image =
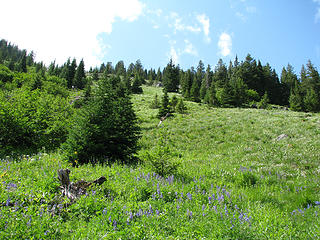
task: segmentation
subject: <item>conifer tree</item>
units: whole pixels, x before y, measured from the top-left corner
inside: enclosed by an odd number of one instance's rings
[[[302,111],[304,110],[303,101],[303,97],[301,93],[300,87],[299,86],[297,81],[295,87],[291,89],[291,95],[290,93],[289,101],[290,109],[294,111]]]
[[[158,118],[164,117],[167,113],[170,113],[170,107],[168,93],[165,88],[164,91],[163,89],[164,93],[164,94],[162,98],[161,104],[158,114]]]
[[[180,98],[177,104],[176,108],[176,112],[181,113],[179,114],[184,114],[186,112],[187,108],[184,103],[183,99],[181,98]]]
[[[192,101],[196,102],[200,102],[200,88],[196,79],[197,78],[194,78],[192,84],[190,91],[190,95],[189,96]]]
[[[86,83],[85,80],[86,77],[85,72],[84,62],[83,59],[82,59],[79,64],[79,65],[76,70],[74,78],[74,83],[75,87],[79,89],[83,89],[84,88]]]
[[[138,148],[137,142],[140,136],[140,129],[137,122],[137,118],[134,112],[130,98],[120,83],[120,79],[113,75],[111,78],[99,80],[97,88],[96,88],[90,101],[75,115],[74,124],[69,132],[67,140],[63,147],[67,159],[74,164],[76,159],[79,163],[113,162],[118,161],[125,163],[129,163],[135,160],[134,155]]]
[[[163,84],[165,89],[169,92],[178,92],[179,88],[179,69],[173,62],[171,58],[170,61],[167,65],[164,71],[163,80]]]
[[[138,74],[136,74],[133,81],[131,89],[132,93],[139,94],[143,93],[142,85],[142,81],[140,75]]]

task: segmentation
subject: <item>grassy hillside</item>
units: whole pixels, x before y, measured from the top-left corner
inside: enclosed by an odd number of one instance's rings
[[[187,114],[176,114],[167,120],[158,128],[157,110],[148,108],[157,93],[160,97],[162,93],[160,88],[144,87],[144,95],[133,95],[134,106],[142,128],[141,149],[139,153],[142,162],[136,166],[123,166],[115,164],[108,166],[95,166],[87,165],[74,168],[62,160],[62,153],[39,154],[35,156],[25,156],[20,159],[3,159],[1,163],[0,224],[0,237],[11,239],[21,238],[50,239],[211,239],[320,239],[320,166],[320,115],[277,110],[237,109],[209,108],[205,105],[187,102]],[[103,185],[94,187],[73,204],[69,204],[69,200],[61,198],[58,188],[57,170],[68,167],[71,171],[71,180],[76,181],[81,179],[93,180],[103,175],[108,179]],[[175,174],[164,177],[154,173],[149,165],[143,162],[147,154],[155,153],[161,141],[166,143],[169,149],[168,156],[170,161],[179,162],[180,166]]]

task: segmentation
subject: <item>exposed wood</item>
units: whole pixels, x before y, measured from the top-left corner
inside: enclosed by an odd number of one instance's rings
[[[106,181],[106,178],[103,176],[91,182],[88,182],[84,180],[81,180],[74,183],[70,182],[69,178],[70,170],[68,169],[61,169],[59,170],[58,171],[58,178],[60,182],[61,186],[60,187],[62,195],[67,197],[72,200],[74,200],[80,196],[85,194],[88,187],[92,185],[92,184],[96,184],[100,185]]]
[[[160,121],[157,127],[159,127],[162,123],[162,122],[166,120],[167,117],[171,116],[170,112],[169,114],[168,112],[165,116],[160,118]]]

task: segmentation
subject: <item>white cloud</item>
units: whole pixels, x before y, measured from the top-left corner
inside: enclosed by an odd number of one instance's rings
[[[198,52],[197,51],[193,45],[189,40],[184,40],[185,44],[186,45],[184,50],[183,53],[189,54],[194,56],[198,56]]]
[[[60,64],[66,61],[67,57],[75,57],[79,59],[83,58],[87,67],[96,65],[100,63],[99,59],[103,53],[104,49],[97,37],[99,33],[106,33],[110,34],[112,31],[112,24],[118,19],[131,22],[137,19],[142,13],[144,6],[139,0],[93,0],[89,1],[81,0],[58,0],[49,3],[42,0],[12,0],[4,1],[1,5],[2,9],[7,9],[7,11],[2,11],[0,18],[0,36],[17,45],[21,48],[35,51],[37,61],[43,61],[47,64],[55,59]],[[14,9],[14,15],[10,9]],[[111,47],[107,45],[107,50]]]
[[[221,34],[219,38],[218,46],[220,50],[220,54],[225,57],[231,54],[232,46],[232,39],[230,35],[224,32],[224,33]]]
[[[175,34],[178,31],[189,31],[193,33],[196,33],[201,32],[201,28],[197,26],[188,25],[183,23],[182,20],[183,20],[176,12],[172,12],[170,16],[173,20],[174,18],[174,23],[173,25]]]
[[[175,65],[177,65],[179,60],[179,56],[177,52],[174,47],[175,46],[171,46],[169,55],[169,59],[173,59],[172,60]]]
[[[247,12],[250,13],[256,13],[257,12],[257,8],[253,6],[247,6],[246,9]]]
[[[320,0],[313,0],[313,2],[318,4],[319,5],[317,9],[317,11],[315,15],[315,23],[319,22],[320,18]]]
[[[315,21],[316,23],[319,22],[320,18],[320,7],[319,9],[318,7],[317,12],[315,16]]]
[[[211,40],[209,36],[210,30],[210,19],[204,14],[200,14],[202,15],[197,15],[197,19],[202,25],[203,31],[207,41],[210,42]]]
[[[241,19],[241,20],[245,22],[247,19],[245,15],[240,12],[236,12],[236,16]]]

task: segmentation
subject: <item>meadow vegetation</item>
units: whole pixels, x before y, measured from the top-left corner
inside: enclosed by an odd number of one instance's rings
[[[4,40],[0,41],[0,239],[258,239],[320,239],[320,137],[320,75],[310,61],[302,70],[299,79],[290,66],[283,70],[280,80],[270,65],[263,66],[248,55],[244,62],[239,63],[237,59],[226,68],[221,59],[213,72],[209,65],[205,71],[201,60],[198,67],[184,71],[170,61],[164,71],[145,70],[139,60],[125,68],[122,60],[114,67],[109,63],[86,72],[83,59],[78,65],[76,59],[69,59],[61,67],[54,62],[48,67],[33,60],[33,53],[28,53]],[[99,185],[93,184],[72,200],[62,194],[57,171],[62,169],[70,169],[70,181],[77,183],[83,178],[87,183],[104,176],[106,181]]]
[[[1,159],[1,214],[0,218],[1,238],[8,239],[26,238],[47,239],[67,238],[72,239],[245,239],[318,239],[320,235],[320,195],[319,191],[320,127],[320,115],[315,113],[305,113],[279,110],[211,108],[205,105],[184,101],[188,111],[184,114],[175,114],[167,119],[158,127],[158,110],[149,108],[156,94],[161,98],[163,94],[161,88],[143,87],[144,94],[133,95],[132,100],[142,131],[142,136],[139,142],[140,149],[137,155],[141,160],[137,165],[131,166],[116,163],[74,166],[64,160],[62,152],[44,153],[12,159]],[[62,198],[58,186],[57,171],[62,168],[70,168],[71,182],[82,179],[93,180],[103,175],[108,179],[103,185],[92,187],[86,194],[72,204],[67,198]],[[155,168],[148,160],[147,156],[162,159],[176,164],[172,171],[156,173]],[[179,99],[179,94],[169,93],[169,97],[176,94]],[[281,134],[285,134],[282,139],[277,139]]]

